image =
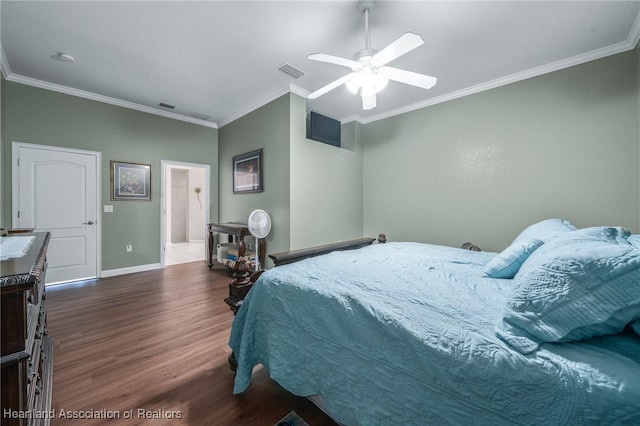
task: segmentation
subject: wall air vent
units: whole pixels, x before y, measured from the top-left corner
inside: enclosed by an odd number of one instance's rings
[[[176,106],[165,103],[161,102],[160,104],[159,102],[159,106],[164,107],[162,108],[172,109],[172,110],[176,108],[174,107]]]
[[[296,79],[302,77],[300,76],[306,75],[306,73],[290,64],[285,63],[277,69],[283,72]]]

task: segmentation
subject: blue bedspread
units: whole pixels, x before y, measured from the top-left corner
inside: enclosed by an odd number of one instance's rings
[[[415,243],[387,243],[347,252],[339,252],[272,269],[264,273],[248,295],[234,322],[230,342],[238,361],[234,392],[241,393],[249,386],[253,367],[263,363],[274,380],[292,393],[303,396],[322,395],[333,418],[346,425],[425,425],[464,424],[485,425],[512,424],[533,425],[640,424],[640,336],[630,333],[601,337],[578,343],[544,344],[532,354],[522,355],[495,336],[494,327],[504,308],[511,281],[484,277],[480,270],[496,254]]]

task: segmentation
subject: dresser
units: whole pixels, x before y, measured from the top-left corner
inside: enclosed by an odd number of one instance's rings
[[[15,234],[1,237],[0,248],[4,260],[0,260],[0,330],[1,404],[0,420],[2,425],[46,425],[50,424],[53,369],[53,342],[47,331],[47,318],[46,299],[44,282],[46,270],[46,256],[50,235],[46,232]],[[5,259],[9,255],[13,256]]]

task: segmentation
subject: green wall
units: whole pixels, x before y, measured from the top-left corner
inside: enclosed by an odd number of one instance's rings
[[[102,270],[109,270],[160,262],[160,159],[211,164],[211,220],[245,222],[253,209],[263,208],[271,214],[274,227],[267,241],[269,253],[311,246],[385,232],[391,240],[421,241],[456,246],[471,240],[486,250],[502,250],[527,224],[549,217],[566,217],[580,227],[616,223],[640,233],[640,47],[631,51],[372,123],[344,125],[343,130],[353,143],[340,149],[305,139],[305,99],[289,93],[217,130],[2,80],[0,88],[1,128],[0,225],[11,227],[11,141],[102,151],[102,204],[114,204],[114,214],[102,214]],[[111,159],[152,164],[152,203],[109,201],[109,163]],[[264,148],[264,192],[251,194],[232,194],[232,157],[259,148]],[[134,243],[134,253],[125,253],[124,242]]]
[[[272,253],[289,250],[290,238],[289,224],[290,220],[289,187],[289,131],[290,95],[287,94],[252,112],[230,123],[219,129],[219,216],[221,222],[237,222],[246,223],[250,213],[255,209],[263,209],[270,214],[272,221],[272,231],[267,239],[267,252]],[[263,149],[263,192],[255,193],[233,194],[232,161],[234,156],[246,153],[261,148]]]
[[[4,198],[6,193],[4,183],[4,172],[5,168],[3,160],[4,156],[4,149],[5,145],[4,138],[4,104],[5,100],[4,95],[4,91],[5,81],[4,76],[0,72],[0,227],[7,229],[9,224],[5,223],[4,214],[5,207]]]
[[[610,224],[621,225],[640,232],[638,214],[638,174],[640,141],[638,135],[638,49],[365,125],[363,138],[364,184],[364,235],[371,235],[384,231],[391,240],[419,241],[456,246],[470,240],[486,250],[498,251],[506,247],[523,228],[536,221],[551,217],[565,217],[580,227]]]
[[[362,172],[362,154],[359,141],[360,124],[354,122],[343,126],[344,141],[342,145],[351,149],[339,148],[311,140],[306,138],[306,100],[293,94],[291,115],[291,250],[362,237],[362,193],[363,189]]]
[[[274,228],[267,240],[267,253],[273,253],[361,237],[362,233],[362,154],[357,141],[360,125],[352,124],[345,131],[353,139],[349,145],[352,149],[341,149],[306,139],[306,103],[304,98],[294,94],[287,94],[221,128],[219,133],[220,183],[220,221],[225,222],[245,222],[252,210],[260,208],[270,212]],[[264,191],[260,193],[232,194],[232,157],[263,147],[264,165]]]
[[[10,227],[11,213],[11,141],[56,146],[102,152],[101,204],[114,205],[114,213],[103,213],[99,220],[102,227],[102,271],[159,263],[161,238],[160,181],[160,159],[205,164],[211,165],[211,190],[210,221],[217,221],[218,179],[218,130],[161,117],[133,110],[7,81],[2,90],[3,102],[2,181],[3,189],[2,198],[3,226]],[[152,176],[152,202],[110,201],[110,160],[116,160],[151,164]],[[134,251],[128,254],[124,247],[129,240],[133,245]]]
[[[635,113],[636,121],[636,159],[635,176],[634,180],[635,184],[634,195],[636,199],[636,211],[635,215],[636,219],[635,228],[635,233],[640,233],[640,43],[635,47],[636,64],[635,68],[636,86],[636,109]]]

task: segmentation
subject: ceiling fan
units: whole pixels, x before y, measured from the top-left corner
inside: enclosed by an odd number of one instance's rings
[[[359,9],[365,14],[365,49],[358,51],[354,56],[352,60],[321,53],[308,55],[308,59],[335,64],[351,68],[352,72],[332,82],[308,95],[308,99],[314,99],[344,84],[353,94],[359,94],[362,98],[363,110],[370,110],[377,106],[376,93],[380,92],[391,80],[427,89],[433,88],[438,78],[387,66],[387,64],[423,44],[423,39],[417,34],[408,32],[380,51],[370,48],[369,13],[373,6],[373,1],[358,1]]]

